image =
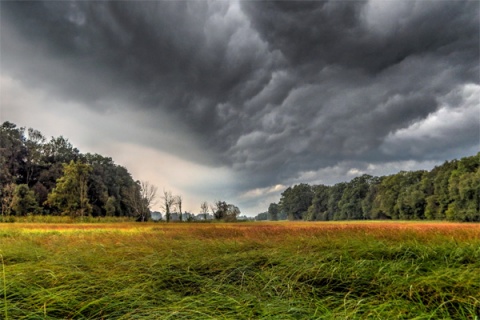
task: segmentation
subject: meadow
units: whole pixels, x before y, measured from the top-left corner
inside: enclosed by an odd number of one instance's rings
[[[0,318],[13,319],[480,319],[480,224],[429,222],[300,222],[208,223],[58,223],[0,223]]]

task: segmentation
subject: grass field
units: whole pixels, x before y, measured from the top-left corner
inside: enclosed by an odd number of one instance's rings
[[[207,224],[119,223],[74,224],[0,223],[0,318],[15,319],[480,319],[480,224],[404,222],[300,223],[266,223]]]

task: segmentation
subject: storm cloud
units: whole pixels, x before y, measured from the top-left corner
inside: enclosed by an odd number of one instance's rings
[[[230,195],[241,194],[238,199],[252,208],[264,203],[267,196],[278,195],[280,187],[304,179],[314,183],[330,183],[351,178],[351,172],[384,173],[390,168],[418,168],[478,152],[480,136],[479,1],[391,1],[371,0],[366,1],[201,1],[91,2],[85,1],[1,2],[1,77],[12,79],[63,101],[79,103],[96,114],[129,113],[131,122],[124,125],[141,126],[150,133],[138,136],[133,131],[128,137],[129,142],[172,154],[187,161],[212,168],[226,168],[235,178],[229,177]],[[190,186],[192,193],[204,187]],[[10,93],[2,87],[2,97]],[[144,120],[135,123],[136,114]]]

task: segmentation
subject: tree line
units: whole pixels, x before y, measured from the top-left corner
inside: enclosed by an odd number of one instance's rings
[[[377,177],[365,174],[355,178],[348,182],[342,182],[331,186],[325,185],[311,185],[302,183],[286,189],[282,194],[279,202],[270,204],[267,212],[257,216],[257,219],[277,220],[283,218],[291,220],[325,221],[336,220],[389,219],[414,220],[444,220],[474,222],[480,220],[480,152],[477,155],[463,158],[459,160],[446,161],[443,165],[438,166],[429,171],[422,170],[416,171],[402,171],[396,174]]]
[[[92,216],[97,217],[134,217],[139,221],[145,221],[150,218],[152,206],[157,203],[158,192],[157,187],[147,182],[134,180],[126,168],[114,163],[112,158],[90,153],[83,154],[62,136],[48,140],[42,133],[37,130],[20,127],[7,121],[0,126],[0,191],[1,215],[3,222],[7,216],[21,216],[29,214],[56,215],[68,215],[74,217]],[[201,203],[201,213],[208,214],[210,209],[215,219],[227,221],[235,220],[240,213],[239,208],[223,201],[217,201],[210,206],[207,202]],[[182,208],[183,198],[165,190],[161,196],[161,206],[164,211],[166,221],[169,223],[172,211],[179,214],[182,222]]]
[[[53,137],[49,140],[40,132],[31,128],[25,129],[7,121],[0,126],[0,196],[2,216],[34,214],[68,214],[74,216],[90,215],[95,217],[100,216],[140,216],[145,213],[140,207],[133,204],[138,199],[144,200],[142,196],[142,185],[133,179],[127,169],[114,163],[113,159],[98,154],[82,153],[63,137]]]

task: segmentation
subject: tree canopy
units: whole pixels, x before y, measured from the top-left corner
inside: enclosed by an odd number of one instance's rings
[[[102,216],[137,216],[139,211],[134,208],[129,201],[132,192],[141,197],[142,190],[127,169],[114,163],[112,159],[98,154],[82,153],[63,137],[53,137],[49,140],[38,131],[33,129],[26,129],[9,122],[4,122],[0,127],[0,198],[2,215],[25,215],[30,213],[53,214],[84,215],[89,214],[95,217]]]
[[[276,220],[278,213],[285,213],[290,220],[349,220],[372,219],[433,220],[472,221],[480,221],[480,154],[458,160],[447,161],[442,165],[436,167],[429,171],[402,171],[393,175],[377,177],[365,175],[355,178],[348,182],[343,182],[330,186],[301,184],[289,187],[282,193],[278,204],[270,204],[268,211],[270,220]]]

